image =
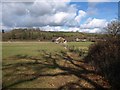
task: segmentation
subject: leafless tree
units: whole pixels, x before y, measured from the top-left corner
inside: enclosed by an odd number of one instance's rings
[[[120,21],[116,20],[115,20],[111,22],[110,22],[105,29],[106,29],[107,33],[112,36],[115,37],[119,34],[120,34]]]

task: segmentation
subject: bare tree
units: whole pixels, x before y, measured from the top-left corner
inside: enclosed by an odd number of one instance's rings
[[[106,29],[108,34],[114,37],[116,37],[119,33],[120,35],[120,21],[116,20],[111,22],[110,22],[105,29]]]

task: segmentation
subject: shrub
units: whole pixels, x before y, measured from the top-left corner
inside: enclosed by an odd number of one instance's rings
[[[84,57],[86,55],[86,51],[85,50],[78,47],[72,46],[67,48],[69,49],[68,50],[71,52],[73,52],[79,54],[79,56]]]
[[[92,64],[95,67],[96,71],[103,75],[107,80],[108,78],[108,80],[112,87],[116,89],[117,87],[119,90],[120,86],[120,67],[119,69],[120,65],[120,39],[115,38],[109,39],[111,38],[107,39],[106,41],[101,41],[96,43],[91,46],[90,46],[88,54],[85,58],[85,61]]]

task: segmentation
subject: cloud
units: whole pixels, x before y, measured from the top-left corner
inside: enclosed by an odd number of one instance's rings
[[[94,29],[87,28],[89,29],[85,28],[87,29],[80,29],[80,32],[91,33],[102,33],[102,30],[104,29],[98,28],[92,28]]]
[[[65,25],[74,26],[80,22],[82,18],[84,18],[86,14],[86,12],[82,10],[79,10],[79,13],[76,5],[70,4],[69,5],[69,1],[65,2],[67,1],[59,2],[59,3],[55,0],[49,1],[49,2],[46,0],[41,0],[43,1],[36,0],[35,2],[27,3],[24,2],[18,3],[13,2],[9,3],[3,3],[2,12],[3,19],[2,21],[4,25],[11,27],[27,27],[40,26],[44,26],[48,25],[53,26],[60,26]]]
[[[87,17],[90,13],[92,15],[96,13],[97,12],[96,5],[97,4],[89,4],[90,7],[89,7],[87,11],[81,10],[78,8],[77,8],[76,4],[70,4],[70,1],[68,0],[62,0],[62,2],[59,2],[59,0],[53,0],[49,1],[47,0],[43,0],[41,1],[37,0],[33,2],[22,2],[18,3],[16,2],[6,3],[8,2],[3,3],[2,8],[2,17],[3,15],[2,24],[2,28],[4,29],[8,29],[20,27],[24,28],[25,27],[39,27],[43,29],[43,30],[50,31],[72,31],[89,32],[91,33],[96,32],[100,32],[101,29],[100,29],[102,25],[104,27],[107,23],[107,21],[105,19],[89,18],[86,20],[86,22],[81,25],[82,19]]]
[[[88,2],[110,2],[112,0],[88,0]]]
[[[6,26],[1,23],[0,22],[0,27],[1,31],[3,29],[6,31],[13,29],[15,27],[10,27]]]
[[[75,17],[75,21],[77,21],[79,23],[83,17],[84,17],[88,14],[84,11],[83,10],[79,10],[78,14],[79,15]]]
[[[41,30],[48,31],[66,31],[64,32],[69,31],[76,32],[76,31],[88,33],[102,33],[102,30],[104,29],[98,28],[85,28],[75,27],[71,27],[57,26],[51,26],[47,25],[47,26],[40,27]]]
[[[103,19],[97,19],[95,18],[91,19],[93,18],[88,18],[85,23],[81,25],[81,28],[102,28],[106,27],[108,23],[107,20]]]
[[[89,2],[87,1],[96,2],[118,2],[120,0],[56,0],[56,2],[66,2],[70,1],[75,2]],[[34,2],[36,0],[2,0],[2,2]],[[42,0],[37,0],[40,1],[44,1]],[[51,1],[53,0],[48,0]]]
[[[78,27],[70,27],[58,26],[51,26],[47,25],[47,26],[40,27],[42,30],[47,31],[71,31],[75,32],[80,30],[80,28]]]
[[[104,27],[106,27],[108,23],[107,20],[103,19],[89,18],[88,18],[84,24],[81,24],[80,29],[82,32],[95,33],[102,33],[104,31]]]
[[[56,24],[58,24],[65,21],[66,18],[67,20],[67,16],[68,18],[70,14],[65,12],[60,12],[56,13],[53,17],[55,19],[53,19]]]
[[[0,3],[0,27],[2,23],[2,11],[1,13],[2,9],[2,3]]]

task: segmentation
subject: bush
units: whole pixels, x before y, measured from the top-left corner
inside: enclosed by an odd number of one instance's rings
[[[73,52],[79,54],[79,56],[84,57],[86,55],[86,51],[83,49],[73,46],[69,47],[68,46],[68,50],[71,52]]]
[[[120,86],[120,67],[119,69],[120,65],[120,39],[114,38],[110,39],[105,40],[107,41],[102,41],[98,42],[91,46],[90,46],[88,54],[85,58],[85,62],[86,61],[90,63],[95,67],[96,71],[103,75],[107,80],[108,78],[108,80],[112,87],[113,88],[117,89],[118,88],[119,90]]]

